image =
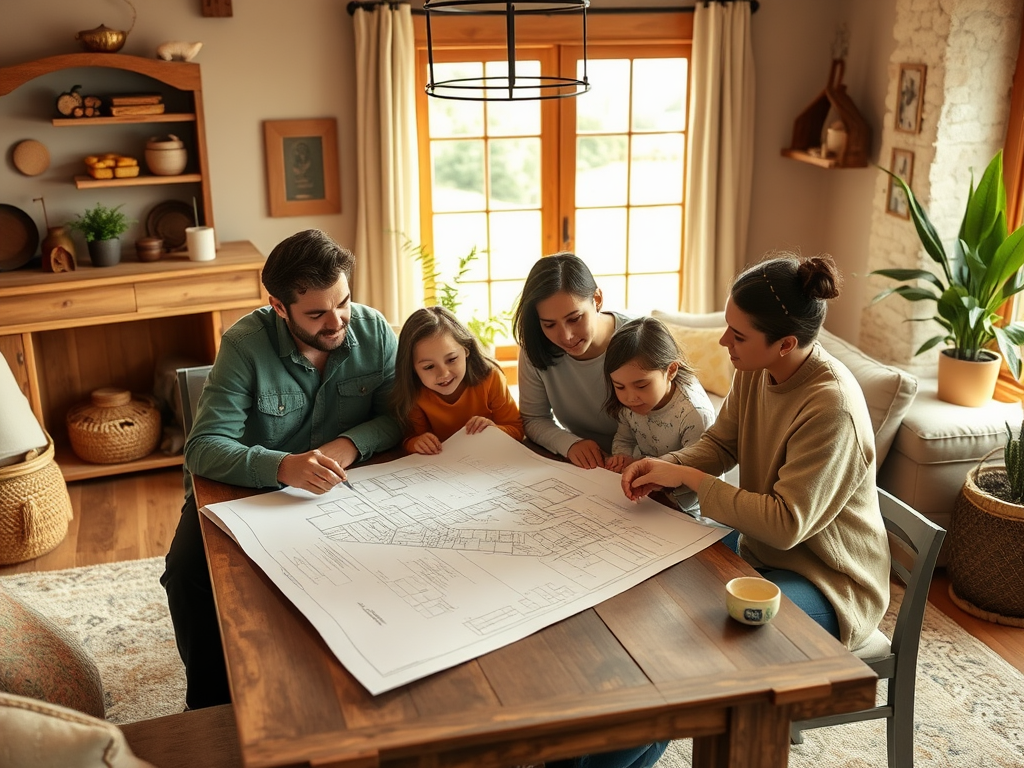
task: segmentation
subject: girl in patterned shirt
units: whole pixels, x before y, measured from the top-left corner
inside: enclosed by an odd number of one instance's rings
[[[715,420],[715,412],[708,396],[684,358],[669,330],[660,320],[644,316],[624,324],[610,339],[603,367],[610,391],[604,409],[619,422],[612,446],[612,455],[605,465],[607,469],[621,473],[626,466],[643,457],[659,457],[694,443]],[[696,508],[696,493],[684,488],[674,497],[682,510],[690,511]]]

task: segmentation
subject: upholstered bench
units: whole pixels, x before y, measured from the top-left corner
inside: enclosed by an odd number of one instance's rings
[[[902,419],[890,452],[879,470],[878,481],[880,485],[939,525],[948,529],[953,506],[968,472],[991,450],[998,449],[991,457],[991,463],[1003,464],[1001,448],[1005,445],[1007,423],[1017,432],[1020,428],[1022,419],[1022,403],[1002,403],[994,400],[986,405],[974,408],[955,405],[938,400],[936,380],[921,378],[916,398]]]

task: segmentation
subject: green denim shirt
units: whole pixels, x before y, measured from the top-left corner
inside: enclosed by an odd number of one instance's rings
[[[233,485],[255,488],[278,487],[277,470],[285,455],[303,453],[343,436],[353,441],[363,460],[396,444],[402,435],[386,404],[393,383],[397,336],[381,314],[372,308],[354,303],[344,343],[330,354],[322,375],[299,351],[284,321],[269,306],[257,309],[234,324],[223,336],[220,349],[198,403],[196,418],[185,447],[185,483],[187,496],[192,494],[191,473]]]

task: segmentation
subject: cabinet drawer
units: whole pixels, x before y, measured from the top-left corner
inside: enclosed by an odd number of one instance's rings
[[[51,293],[8,297],[3,300],[3,324],[9,326],[69,321],[135,313],[136,308],[134,287],[129,284],[77,289],[58,289]]]
[[[215,275],[201,279],[195,276],[186,278],[148,283],[138,283],[135,288],[140,312],[160,311],[193,306],[220,305],[231,302],[249,300],[255,306],[261,303],[259,274],[256,270]]]

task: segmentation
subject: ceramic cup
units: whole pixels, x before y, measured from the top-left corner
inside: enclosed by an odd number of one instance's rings
[[[213,260],[216,255],[216,249],[214,229],[208,226],[186,227],[186,240],[189,259],[193,261],[204,261]]]
[[[761,577],[740,577],[733,579],[726,584],[726,603],[729,615],[739,622],[750,625],[762,625],[768,623],[778,612],[781,600],[781,591],[777,585]]]

